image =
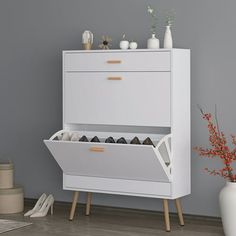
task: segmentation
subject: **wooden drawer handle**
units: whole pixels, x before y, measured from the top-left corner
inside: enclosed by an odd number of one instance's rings
[[[122,80],[122,77],[109,77],[106,79],[111,80]]]
[[[123,62],[120,60],[109,60],[108,59],[107,64],[121,64]]]
[[[104,152],[104,148],[102,147],[91,147],[89,150],[89,151],[94,152]]]

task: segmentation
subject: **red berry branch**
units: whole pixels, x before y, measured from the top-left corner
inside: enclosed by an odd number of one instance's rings
[[[194,150],[198,152],[198,154],[202,157],[215,158],[219,158],[222,162],[224,167],[221,169],[216,170],[216,169],[211,170],[207,168],[204,169],[211,175],[218,176],[220,176],[232,182],[236,182],[236,174],[234,174],[234,170],[232,166],[232,164],[236,159],[236,147],[235,148],[231,150],[227,144],[227,141],[225,136],[224,133],[219,130],[219,128],[217,118],[215,114],[215,121],[213,118],[211,114],[212,113],[204,113],[202,109],[200,109],[203,119],[207,121],[208,126],[207,124],[209,135],[209,141],[211,148],[195,147]],[[234,135],[231,135],[233,145],[236,146],[236,138]]]

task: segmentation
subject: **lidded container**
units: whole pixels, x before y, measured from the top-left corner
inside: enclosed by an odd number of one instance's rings
[[[14,168],[12,163],[10,162],[0,162],[0,189],[8,189],[13,188],[14,184],[13,175],[13,170]]]
[[[8,189],[0,189],[0,214],[9,214],[22,212],[24,209],[24,197],[23,188],[20,186],[15,186],[14,188]]]

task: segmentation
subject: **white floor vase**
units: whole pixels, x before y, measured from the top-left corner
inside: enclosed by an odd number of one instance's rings
[[[235,236],[236,234],[235,211],[236,213],[236,182],[227,182],[223,189],[221,191],[219,196],[219,200],[221,213],[222,222],[224,230],[225,236]]]

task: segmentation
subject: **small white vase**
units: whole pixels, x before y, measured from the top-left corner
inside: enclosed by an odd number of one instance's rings
[[[155,34],[152,34],[152,36],[149,40],[148,38],[147,44],[147,48],[150,49],[159,49],[160,47],[160,43],[158,38],[156,38]]]
[[[221,191],[219,195],[219,201],[221,213],[222,222],[224,230],[225,236],[235,236],[236,234],[235,211],[236,213],[236,182],[227,182],[223,189]]]
[[[169,24],[168,26],[167,24],[165,33],[164,38],[164,48],[171,49],[169,48],[173,48],[173,42],[171,30]]]
[[[129,41],[125,40],[120,41],[120,45],[119,43],[120,49],[125,50],[129,48]]]
[[[138,45],[137,42],[132,41],[132,42],[129,43],[129,48],[133,50],[136,49],[137,49]]]

